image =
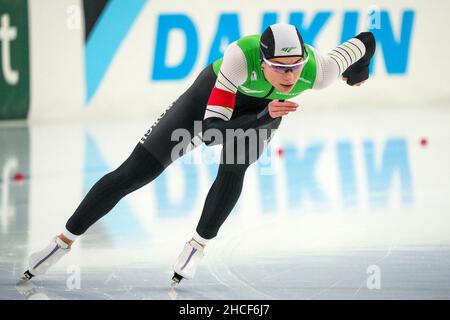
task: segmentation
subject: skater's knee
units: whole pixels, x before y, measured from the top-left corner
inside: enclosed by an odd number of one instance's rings
[[[102,180],[107,183],[116,186],[117,189],[125,193],[133,191],[141,187],[155,179],[164,169],[163,165],[158,161],[146,150],[143,147],[137,146],[129,158],[116,169],[103,177]]]
[[[133,172],[129,172],[128,170],[123,170],[123,168],[119,168],[107,174],[103,177],[101,181],[111,186],[111,192],[113,193],[115,191],[121,194],[125,194],[132,189],[137,182],[132,176]]]

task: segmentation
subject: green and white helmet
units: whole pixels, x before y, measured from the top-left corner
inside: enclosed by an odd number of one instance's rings
[[[293,25],[282,23],[278,23],[270,26],[265,30],[261,36],[260,43],[261,54],[262,58],[269,59],[280,57],[305,57],[306,51],[303,40],[297,28]]]

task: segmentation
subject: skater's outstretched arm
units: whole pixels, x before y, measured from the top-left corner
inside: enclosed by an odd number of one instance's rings
[[[369,65],[376,48],[375,38],[371,32],[363,32],[355,37],[348,40],[324,55],[313,48],[315,55],[317,67],[317,74],[313,89],[323,89],[330,85],[342,75],[344,80],[351,86],[356,85],[358,86],[368,79],[369,75]]]

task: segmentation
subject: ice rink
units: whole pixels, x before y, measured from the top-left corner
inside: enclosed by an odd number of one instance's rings
[[[71,253],[46,275],[35,278],[26,285],[15,286],[26,267],[28,254],[48,244],[51,238],[62,231],[66,222],[90,187],[102,176],[120,165],[156,118],[117,122],[38,123],[0,122],[0,299],[450,299],[450,112],[448,107],[390,108],[385,106],[379,109],[358,108],[317,112],[306,109],[286,117],[265,154],[247,173],[241,198],[216,238],[208,244],[206,255],[194,279],[182,282],[176,290],[171,289],[172,264],[195,229],[208,190],[216,174],[219,148],[199,147],[175,163],[153,182],[126,197],[104,218],[75,243]]]

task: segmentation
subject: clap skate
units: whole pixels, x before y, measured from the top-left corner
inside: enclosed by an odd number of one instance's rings
[[[35,276],[45,274],[49,268],[55,264],[65,255],[70,251],[69,245],[57,237],[55,237],[49,245],[43,249],[32,254],[29,259],[29,269],[25,271],[21,278],[19,282],[27,281],[31,279]]]
[[[204,255],[204,248],[200,244],[193,240],[191,240],[185,244],[184,248],[178,258],[173,267],[174,270],[174,274],[172,278],[172,286],[177,285],[184,278],[189,280],[193,278],[195,274],[197,268],[200,262]]]

